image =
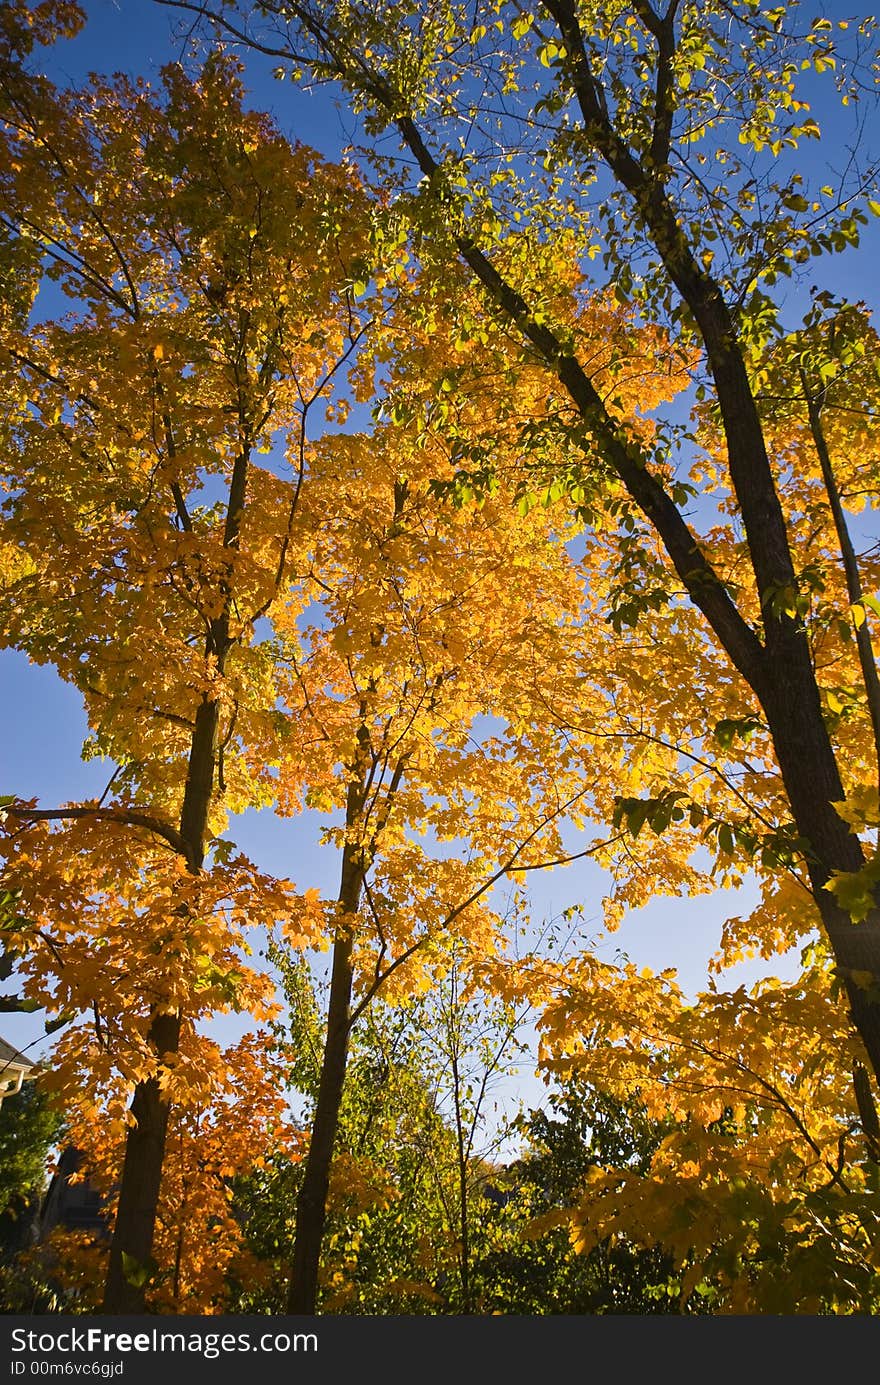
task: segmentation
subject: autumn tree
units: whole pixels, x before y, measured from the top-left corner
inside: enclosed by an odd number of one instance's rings
[[[664,586],[631,543],[621,562],[637,615],[647,605],[684,599],[701,615],[720,678],[731,670],[749,714],[766,725],[815,905],[870,1064],[880,1075],[880,925],[865,845],[835,807],[855,791],[834,721],[827,717],[813,650],[809,576],[800,566],[786,472],[762,418],[759,396],[764,358],[784,324],[773,282],[796,278],[801,266],[858,242],[873,177],[855,158],[842,185],[811,187],[799,155],[819,133],[804,85],[818,76],[837,81],[845,104],[870,99],[861,59],[871,42],[871,23],[802,22],[798,9],[747,3],[614,4],[551,0],[539,5],[433,3],[389,6],[278,4],[218,8],[185,0],[166,2],[210,18],[224,38],[275,56],[284,75],[300,72],[342,84],[372,135],[391,130],[417,174],[398,204],[425,260],[466,265],[492,313],[516,331],[566,403],[559,434],[582,450],[578,486],[587,481],[597,509],[659,549]],[[658,446],[644,446],[597,386],[589,358],[552,307],[555,287],[539,249],[556,234],[576,237],[585,262],[606,267],[607,282],[699,356],[695,373],[717,419],[723,489],[697,488],[713,504],[728,497],[743,556],[733,585],[723,558],[676,473],[675,428],[661,433]],[[860,880],[872,905],[857,921],[832,886],[840,878]]]
[[[305,938],[319,930],[334,943],[322,1079],[299,1198],[290,1309],[314,1311],[323,1222],[351,1028],[377,994],[392,1001],[443,979],[455,939],[464,940],[473,955],[492,953],[502,941],[489,893],[498,882],[604,849],[602,840],[571,854],[561,832],[608,796],[607,769],[616,767],[617,755],[597,761],[585,777],[582,750],[545,712],[579,683],[594,631],[583,619],[583,580],[565,546],[576,530],[561,508],[517,504],[519,440],[523,422],[551,425],[555,401],[547,397],[541,372],[513,350],[507,333],[488,320],[464,340],[442,294],[467,292],[467,284],[418,274],[383,323],[377,357],[386,362],[375,428],[371,432],[328,435],[313,446],[297,512],[304,565],[288,616],[280,602],[272,611],[279,719],[291,718],[288,733],[251,751],[282,814],[298,813],[301,804],[334,814],[324,838],[340,850],[340,890],[336,901],[303,901]],[[622,407],[634,411],[637,399],[668,397],[682,371],[679,362],[645,359],[666,340],[611,303],[579,304],[580,269],[569,259],[558,305],[609,371]],[[464,445],[476,453],[487,444],[511,469],[477,506],[444,503],[446,487],[456,488]],[[605,342],[609,336],[639,369],[615,372]],[[380,217],[373,233],[378,246],[400,244]],[[509,406],[510,380],[518,383],[518,404]],[[301,941],[293,919],[290,938]]]
[[[508,1255],[513,1264],[527,1216],[509,1217],[498,1212],[510,1182],[500,1146],[511,1129],[506,1114],[515,1103],[513,1071],[526,1056],[523,1029],[528,1004],[512,1009],[470,984],[471,970],[461,943],[453,940],[446,969],[425,993],[384,1003],[380,991],[352,1031],[330,1174],[316,1305],[321,1313],[481,1313],[488,1303],[505,1312],[507,1288],[494,1285],[494,1265]],[[274,1149],[260,1168],[237,1182],[236,1204],[251,1248],[264,1263],[253,1282],[240,1285],[239,1309],[283,1310],[279,1288],[296,1229],[295,1190],[303,1174],[303,1164]],[[308,1131],[321,1086],[325,1003],[305,958],[273,944],[269,954],[282,975],[288,1013],[272,1024],[299,1121]],[[512,947],[517,933],[507,919]]]
[[[826,21],[797,34],[792,16],[753,5],[556,3],[465,5],[276,5],[269,0],[240,21],[226,5],[215,16],[225,39],[257,44],[283,66],[344,83],[371,133],[394,129],[418,180],[398,165],[367,226],[358,177],[280,139],[268,119],[244,113],[234,64],[215,54],[194,79],[172,66],[159,93],[119,80],[60,95],[22,61],[44,25],[77,26],[72,7],[5,12],[2,272],[8,498],[2,540],[4,640],[53,665],[84,693],[98,750],[120,766],[103,801],[46,810],[20,798],[5,809],[8,883],[23,907],[7,940],[19,956],[26,1001],[76,1016],[59,1081],[85,1060],[127,1150],[105,1308],[143,1306],[170,1110],[185,1119],[224,1078],[195,1039],[195,1022],[230,1003],[265,1015],[267,985],[246,965],[244,927],[282,917],[290,947],[331,943],[333,971],[315,1111],[299,1192],[290,1309],[313,1311],[352,1030],[378,996],[392,1005],[449,977],[449,946],[461,945],[504,1004],[530,993],[544,1004],[548,1063],[562,1074],[606,1059],[622,1096],[638,1082],[655,1113],[671,1080],[687,1130],[639,1182],[631,1170],[596,1181],[572,1222],[579,1245],[601,1245],[616,1228],[678,1255],[687,1299],[719,1243],[733,1266],[734,1304],[760,1303],[774,1276],[750,1277],[733,1196],[702,1246],[678,1226],[719,1181],[763,1160],[763,1227],[811,1273],[854,1273],[859,1303],[871,1302],[870,1144],[876,1120],[861,1058],[880,1068],[876,878],[867,832],[877,825],[877,698],[870,630],[875,569],[848,537],[848,516],[870,484],[873,334],[858,309],[822,302],[799,330],[786,323],[771,291],[814,256],[856,242],[864,218],[852,187],[814,194],[785,159],[816,132],[797,83],[838,71]],[[725,930],[722,961],[799,942],[819,922],[863,1046],[854,1041],[823,955],[790,992],[707,996],[692,1010],[670,983],[599,964],[504,966],[494,884],[588,852],[613,872],[607,920],[657,893],[707,889],[758,873],[763,902]],[[267,880],[220,842],[229,811],[270,801],[292,818],[304,803],[330,815],[325,838],[340,851],[340,890],[332,900]],[[383,395],[372,432],[309,438],[310,416],[329,403],[331,428],[375,391]],[[696,407],[687,428],[660,410],[691,379]],[[73,306],[66,320],[51,307],[54,278]],[[564,825],[591,833],[583,850],[563,843]],[[850,1170],[854,1096],[863,1134]]]
[[[354,308],[351,293],[363,200],[351,173],[283,140],[265,117],[245,113],[234,65],[213,59],[195,81],[170,66],[157,93],[144,84],[95,81],[81,92],[59,92],[27,66],[28,48],[46,20],[17,5],[4,12],[2,64],[4,266],[20,285],[3,324],[4,384],[10,415],[3,535],[3,641],[54,667],[83,693],[98,752],[119,766],[101,801],[41,809],[23,795],[4,810],[11,879],[29,910],[12,936],[32,1002],[94,1021],[68,1049],[70,1082],[83,1058],[105,1072],[116,1064],[133,1091],[104,1310],[141,1310],[152,1249],[170,1104],[201,1080],[182,1057],[181,1038],[213,1006],[263,1004],[265,990],[242,963],[239,934],[227,931],[228,909],[248,905],[252,924],[285,909],[283,895],[241,863],[206,859],[229,811],[261,800],[239,750],[274,703],[254,629],[284,583],[311,412],[352,356],[368,315]],[[281,465],[257,462],[280,437]],[[83,19],[74,6],[57,11],[70,30]],[[50,820],[72,825],[47,834]]]

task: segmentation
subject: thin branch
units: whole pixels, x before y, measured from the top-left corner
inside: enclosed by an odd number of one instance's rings
[[[600,850],[625,836],[624,831],[607,841],[599,842],[579,853],[542,862],[517,864],[518,859],[538,834],[560,816],[589,790],[584,789],[573,796],[539,823],[516,848],[508,859],[462,901],[451,909],[434,932],[420,937],[394,959],[382,974],[376,977],[358,1004],[351,1009],[348,1026],[353,1025],[371,1002],[378,990],[393,973],[413,956],[428,940],[446,929],[464,912],[490,890],[505,875],[544,869],[597,854]]]
[[[863,593],[857,558],[853,547],[835,478],[832,462],[821,418],[823,402],[822,394],[812,394],[804,370],[801,366],[799,373],[803,396],[807,405],[810,428],[828,497],[842,558],[850,604],[856,606],[863,602]],[[880,683],[867,619],[864,610],[861,624],[854,620],[856,642],[873,731],[878,780],[880,783]]]

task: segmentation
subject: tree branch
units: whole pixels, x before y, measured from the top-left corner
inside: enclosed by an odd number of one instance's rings
[[[178,854],[186,858],[187,853],[183,837],[179,831],[172,826],[149,814],[123,809],[101,808],[96,806],[80,805],[55,809],[42,809],[30,808],[22,804],[12,804],[4,807],[0,811],[23,822],[92,818],[145,829],[164,840]]]

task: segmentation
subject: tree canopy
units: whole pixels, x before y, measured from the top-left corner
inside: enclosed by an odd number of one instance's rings
[[[747,0],[544,0],[540,3],[160,3],[199,21],[199,45],[152,81],[116,75],[62,88],[40,72],[39,46],[64,42],[86,19],[74,4],[13,2],[0,21],[0,343],[4,407],[0,638],[80,691],[95,754],[116,766],[102,798],[48,805],[18,786],[2,803],[3,939],[22,1005],[61,1027],[47,1081],[109,1209],[111,1246],[69,1247],[72,1301],[109,1311],[215,1312],[234,1302],[291,1312],[396,1310],[375,1281],[389,1277],[412,1311],[875,1311],[877,1290],[880,1033],[880,699],[872,632],[879,614],[877,545],[857,535],[874,516],[879,359],[869,303],[841,296],[822,273],[880,214],[875,163],[865,134],[836,173],[823,166],[820,115],[874,109],[876,27]],[[649,901],[756,884],[758,907],[728,920],[702,994],[596,947],[573,908],[554,921],[536,917],[527,886],[540,873],[589,858],[605,869],[605,929]],[[500,1167],[476,1152],[485,1082],[528,1013],[567,1128],[532,1115],[521,1160]],[[273,874],[235,847],[235,818],[253,808],[272,812],[295,840],[306,811],[319,814],[339,871],[336,893]],[[349,105],[358,135],[334,158],[282,132],[288,82],[330,86]],[[272,115],[251,109],[247,63],[268,55],[281,82]],[[724,990],[726,968],[756,953],[768,963],[766,980]],[[535,1271],[565,1236],[572,1252],[540,1301]],[[205,1028],[231,1010],[246,1019],[244,1039],[218,1043]],[[801,948],[794,980],[771,977],[774,957]],[[464,1055],[475,1014],[496,1037]],[[561,1140],[577,1169],[546,1168]]]

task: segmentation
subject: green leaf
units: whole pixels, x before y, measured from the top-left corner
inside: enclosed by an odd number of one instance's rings
[[[824,888],[833,894],[841,908],[848,912],[854,923],[862,923],[875,906],[875,890],[880,879],[880,858],[876,857],[858,872],[836,872]]]
[[[123,1275],[127,1283],[136,1288],[141,1288],[148,1284],[158,1271],[158,1266],[155,1260],[150,1256],[145,1263],[139,1262],[135,1257],[122,1250],[122,1265]]]
[[[215,838],[211,844],[213,858],[218,863],[224,865],[228,865],[236,849],[236,844],[232,840],[220,838]]]
[[[729,750],[736,739],[748,740],[753,733],[760,728],[761,722],[751,715],[743,718],[725,718],[718,722],[713,731],[713,737],[722,749]]]

